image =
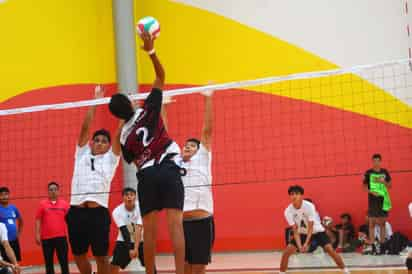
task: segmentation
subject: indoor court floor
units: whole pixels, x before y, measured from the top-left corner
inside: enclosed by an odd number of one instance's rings
[[[279,264],[282,253],[276,252],[266,252],[217,253],[213,255],[213,262],[207,267],[207,272],[219,274],[258,274],[269,273],[277,274],[279,270]],[[405,265],[405,256],[392,256],[388,255],[380,256],[375,256],[363,255],[356,253],[344,253],[342,255],[346,264],[352,273],[361,274],[398,274],[407,273]],[[311,273],[334,274],[343,273],[338,270],[329,257],[322,253],[315,254],[302,254],[294,255],[290,260],[290,268],[288,273],[294,273],[298,274]],[[173,264],[173,257],[170,255],[159,255],[156,260],[157,268],[159,273],[174,273]],[[134,261],[123,273],[143,273],[144,269],[140,265],[138,261]],[[24,270],[24,273],[44,273],[43,267],[32,267]],[[78,271],[75,265],[71,265],[71,273],[77,273]],[[55,268],[59,272],[58,267]]]

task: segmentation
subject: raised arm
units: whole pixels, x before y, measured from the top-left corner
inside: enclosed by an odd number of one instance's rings
[[[175,102],[174,101],[171,96],[166,96],[162,98],[164,99],[163,100],[161,110],[161,114],[164,126],[165,126],[166,132],[168,129],[168,124],[167,109],[167,105],[173,102]]]
[[[120,120],[118,127],[115,133],[115,135],[112,142],[112,151],[115,155],[119,156],[121,153],[121,148],[120,139],[122,128],[124,124],[124,120]]]
[[[156,76],[155,80],[153,84],[153,88],[155,88],[162,89],[164,85],[165,79],[165,72],[163,67],[155,52],[154,45],[154,41],[148,32],[143,32],[141,35],[141,40],[142,38],[144,45],[143,43],[142,49],[146,51],[148,53],[154,68]]]
[[[210,91],[202,93],[205,97],[205,103],[204,122],[202,131],[201,142],[205,148],[210,151],[211,147],[212,139],[213,117],[213,108],[212,99],[213,91]]]
[[[87,112],[82,125],[78,142],[78,146],[82,147],[88,143],[89,139],[89,130],[95,114],[96,108],[96,106],[90,106]],[[103,88],[99,85],[95,87],[95,97],[96,99],[101,98],[103,98],[104,94],[104,92]]]

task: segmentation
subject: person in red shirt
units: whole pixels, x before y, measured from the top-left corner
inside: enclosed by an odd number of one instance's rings
[[[35,228],[36,228],[35,235],[37,244],[42,246],[43,253],[46,267],[46,274],[54,274],[54,264],[53,259],[55,250],[56,250],[62,274],[69,274],[68,259],[68,247],[66,237],[66,228],[65,217],[69,208],[69,204],[64,200],[59,198],[59,185],[55,182],[50,182],[48,185],[48,199],[41,201],[36,217]]]

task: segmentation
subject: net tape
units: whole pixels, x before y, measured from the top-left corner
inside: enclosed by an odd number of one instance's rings
[[[217,91],[224,90],[277,83],[284,81],[296,80],[325,77],[341,75],[351,73],[359,73],[363,71],[397,65],[409,65],[412,59],[399,59],[401,60],[396,60],[372,64],[355,66],[347,68],[319,71],[293,74],[248,80],[231,82],[227,83],[187,88],[168,90],[164,90],[164,96],[173,96],[190,94],[213,90]],[[26,107],[0,110],[0,116],[11,115],[50,110],[57,110],[98,105],[108,104],[110,100],[109,96],[105,98],[53,104],[41,105]],[[128,96],[133,100],[141,100],[147,97],[149,93],[143,93],[135,94]]]

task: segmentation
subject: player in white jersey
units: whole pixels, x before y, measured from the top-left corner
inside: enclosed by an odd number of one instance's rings
[[[304,189],[301,186],[295,185],[288,188],[288,193],[292,203],[285,209],[285,217],[289,226],[291,226],[293,230],[293,238],[284,251],[282,255],[280,270],[280,274],[284,274],[287,269],[289,257],[297,251],[304,253],[308,251],[311,241],[314,240],[323,248],[326,253],[330,255],[337,265],[338,267],[342,269],[344,273],[349,273],[348,269],[345,266],[341,256],[336,253],[332,246],[323,226],[321,225],[319,216],[317,216],[317,212],[315,207],[312,203],[303,200]]]
[[[409,253],[406,261],[406,265],[408,270],[408,274],[412,274],[412,251],[409,251]],[[412,201],[409,205],[409,212],[411,219],[412,217]]]
[[[136,190],[129,187],[127,187],[122,190],[123,202],[113,210],[112,215],[114,221],[118,229],[118,234],[113,254],[111,265],[111,274],[115,274],[119,273],[119,268],[123,269],[128,266],[132,259],[138,257],[142,265],[144,266],[143,248],[143,225],[139,207],[136,201]]]
[[[204,274],[206,269],[206,265],[211,262],[211,252],[214,240],[213,198],[212,193],[211,151],[212,135],[213,113],[212,97],[213,91],[202,92],[205,99],[204,123],[200,140],[193,138],[188,139],[183,147],[181,155],[176,160],[182,168],[186,169],[186,175],[182,177],[183,182],[185,189],[183,223],[185,238],[185,274]],[[162,114],[166,122],[166,110],[164,106]]]
[[[89,129],[94,117],[96,106],[91,106],[87,112],[83,122],[75,154],[75,161],[71,187],[71,195],[70,208],[66,216],[66,221],[68,228],[69,240],[76,264],[81,274],[90,274],[92,270],[87,254],[90,245],[96,261],[98,274],[104,274],[109,273],[110,266],[108,258],[109,236],[111,219],[108,207],[110,188],[112,180],[119,162],[121,150],[120,143],[120,127],[112,141],[109,131],[102,129],[95,131],[90,141],[89,138]],[[98,85],[95,90],[95,98],[104,98],[104,91]]]

